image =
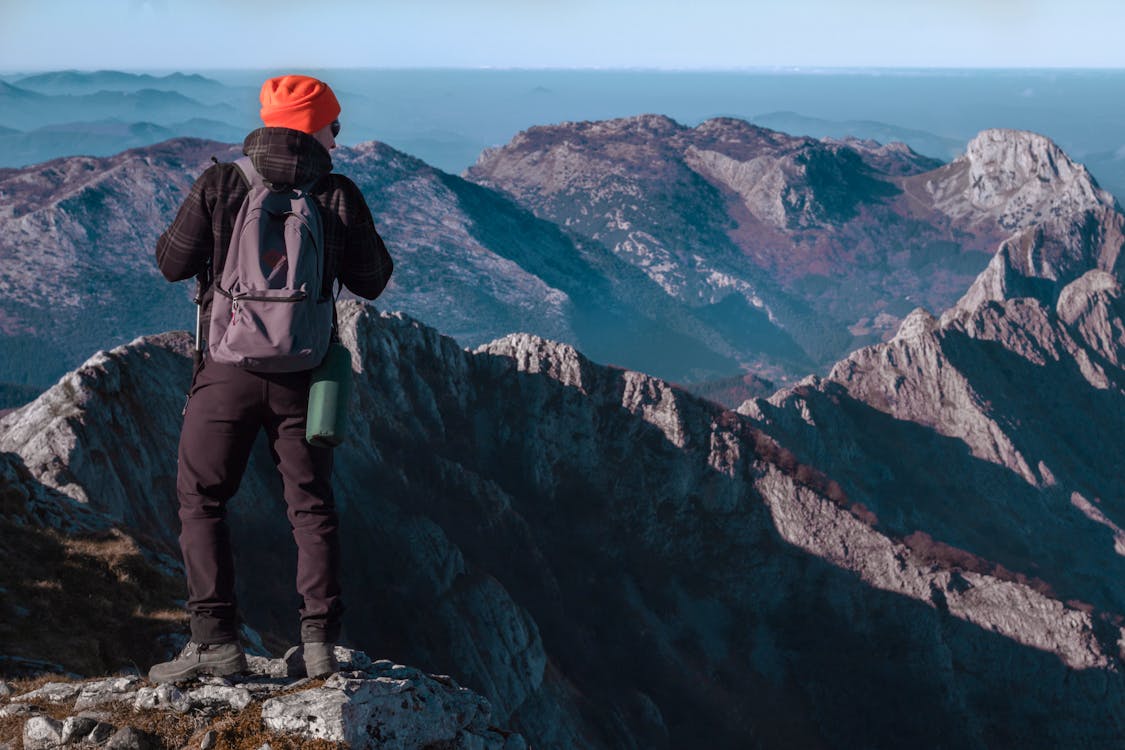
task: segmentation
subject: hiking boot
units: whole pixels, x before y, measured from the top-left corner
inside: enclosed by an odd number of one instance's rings
[[[193,641],[187,644],[173,660],[155,665],[149,671],[149,681],[156,683],[172,682],[191,679],[201,675],[227,676],[242,673],[248,668],[243,648],[236,642],[213,644],[200,644]]]
[[[315,642],[302,644],[304,650],[303,657],[307,676],[311,678],[325,677],[339,671],[339,665],[335,656],[335,644]]]
[[[287,668],[287,675],[291,677],[307,676],[311,678],[325,677],[339,671],[339,665],[334,652],[335,645],[331,643],[314,642],[292,647],[285,653],[284,658]]]

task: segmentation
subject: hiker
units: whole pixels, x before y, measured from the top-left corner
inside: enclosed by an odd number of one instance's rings
[[[220,347],[216,330],[233,329],[240,299],[221,283],[246,263],[247,247],[232,244],[233,227],[250,195],[282,194],[287,199],[305,189],[313,202],[300,201],[308,210],[308,227],[320,223],[324,246],[316,251],[323,280],[317,301],[327,305],[316,309],[329,315],[315,333],[325,341],[335,325],[334,281],[366,300],[376,298],[387,284],[393,265],[361,192],[350,179],[332,172],[331,149],[340,130],[340,105],[328,84],[307,76],[289,75],[268,79],[260,89],[262,127],[247,135],[242,148],[253,168],[216,162],[197,179],[169,229],[158,239],[155,256],[164,277],[173,282],[200,276],[202,330],[211,332],[190,388],[179,445],[177,487],[181,525],[180,543],[187,577],[191,640],[176,658],[152,667],[149,679],[166,683],[205,674],[230,675],[247,669],[239,637],[231,543],[225,519],[226,504],[238,488],[257,434],[264,427],[271,455],[282,478],[289,519],[298,549],[296,587],[303,600],[300,616],[301,655],[309,677],[323,676],[338,670],[333,648],[339,637],[342,613],[338,522],[331,485],[333,449],[310,444],[305,437],[312,362],[282,368],[255,366],[258,360],[248,358],[239,365],[223,363],[241,345],[232,339]],[[286,271],[287,255],[265,247],[252,263]],[[230,252],[242,258],[237,267],[223,268]],[[251,191],[253,174],[268,190]],[[224,311],[211,322],[212,309]]]

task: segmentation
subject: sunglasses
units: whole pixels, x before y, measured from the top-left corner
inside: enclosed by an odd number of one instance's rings
[[[334,120],[330,125],[333,138],[337,137],[340,133],[341,127],[339,120]]]

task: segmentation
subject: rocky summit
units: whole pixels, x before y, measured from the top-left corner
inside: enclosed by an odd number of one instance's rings
[[[247,739],[266,740],[260,747],[334,747],[405,750],[438,747],[484,750],[526,750],[527,744],[520,735],[490,726],[488,702],[445,675],[428,676],[414,669],[385,660],[373,662],[365,653],[337,647],[342,670],[324,680],[288,679],[285,660],[248,656],[249,673],[231,678],[203,677],[185,684],[151,686],[138,676],[49,682],[29,691],[16,691],[3,682],[7,694],[0,698],[0,725],[21,725],[22,750],[50,750],[54,748],[102,746],[115,750],[158,750],[163,747],[222,748],[245,744]],[[257,732],[240,731],[239,718],[253,705],[262,717]]]
[[[1007,323],[991,301],[969,322],[949,326],[915,313],[893,342],[859,352],[824,379],[731,412],[646,374],[598,365],[568,345],[518,333],[469,351],[410,317],[350,303],[341,305],[342,334],[357,374],[349,442],[338,450],[336,482],[345,539],[346,641],[369,654],[454,679],[489,702],[489,724],[518,732],[531,745],[551,748],[814,747],[1121,747],[1125,718],[1120,589],[1114,526],[1124,524],[1109,476],[1120,463],[1106,444],[1118,406],[1122,336],[1117,280],[1096,269],[1061,291],[1055,311],[1018,298],[1003,304],[1031,308]],[[175,448],[189,368],[186,334],[167,334],[99,353],[32,403],[0,420],[0,448],[38,509],[47,526],[89,513],[133,534],[149,557],[175,568]],[[259,445],[230,514],[239,567],[239,596],[248,626],[267,643],[285,643],[297,635],[290,585],[268,571],[293,569],[294,559],[274,468]],[[987,357],[990,368],[972,381],[956,367],[972,356]],[[1056,406],[1082,408],[1056,434]],[[369,695],[345,673],[332,687]]]

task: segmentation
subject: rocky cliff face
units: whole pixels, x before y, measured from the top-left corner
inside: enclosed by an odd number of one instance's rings
[[[1026,228],[1050,219],[1059,219],[1101,206],[1113,207],[1113,199],[1097,187],[1086,168],[1074,162],[1056,145],[1046,137],[1029,132],[1001,129],[985,130],[969,143],[963,155],[924,179],[938,209],[957,218],[975,222],[992,220],[1005,230],[1013,231]]]
[[[890,483],[864,493],[861,464],[833,463],[825,453],[850,450],[842,441],[817,454],[808,441],[849,416],[844,399],[810,385],[805,401],[824,405],[817,428],[764,413],[801,414],[796,401],[729,412],[641,373],[598,366],[569,346],[518,333],[469,352],[410,317],[348,303],[342,310],[342,328],[358,376],[349,443],[337,452],[337,487],[345,531],[349,640],[365,650],[455,677],[490,700],[494,719],[544,747],[896,747],[944,742],[961,747],[1115,746],[1120,741],[1123,691],[1113,567],[1100,573],[1091,563],[1108,555],[1075,551],[1075,537],[1037,539],[1035,574],[1060,588],[1055,592],[979,548],[961,551],[932,524],[929,547],[898,532],[894,510],[913,501],[906,466],[872,471]],[[63,507],[91,509],[144,535],[152,549],[172,555],[177,531],[172,487],[180,408],[189,373],[185,336],[147,338],[96,356],[32,404],[0,420],[0,451],[11,452]],[[289,582],[266,574],[294,564],[277,481],[267,455],[257,450],[231,514],[239,560],[240,596],[248,623],[269,638],[295,635]],[[1114,286],[1095,275],[1088,295],[1062,295],[1080,338],[1056,345],[1088,350],[1121,355]],[[1007,468],[982,473],[978,494],[961,496],[957,516],[975,518],[1004,489]],[[1015,445],[1027,464],[1043,459],[1061,484],[1073,455],[1046,456]],[[1067,602],[1061,575],[1076,554],[1083,563],[1073,577],[1085,600]],[[1116,513],[1096,485],[1083,493],[1091,515]],[[1023,384],[1022,371],[1012,367],[989,376]],[[1034,487],[1027,505],[1045,502]]]
[[[1115,263],[1122,218],[1112,197],[1097,187],[1088,172],[1044,137],[1018,131],[987,130],[969,143],[964,155],[945,167],[898,144],[796,138],[723,117],[688,129],[664,117],[646,116],[598,123],[573,123],[529,129],[504,147],[486,152],[466,176],[507,193],[539,215],[606,244],[620,257],[642,269],[672,296],[703,309],[726,302],[725,319],[759,331],[762,325],[731,302],[741,300],[742,310],[766,310],[776,339],[797,343],[807,365],[828,365],[858,346],[890,338],[911,308],[943,311],[956,302],[1005,240],[1015,268],[1106,250],[1108,262]],[[760,341],[752,345],[774,362],[795,356]]]
[[[1123,426],[1121,299],[1119,283],[1097,270],[1068,285],[1057,310],[1028,298],[985,304],[963,320],[943,324],[922,311],[911,314],[893,341],[857,352],[836,366],[830,375],[740,407],[757,425],[838,480],[849,499],[864,505],[878,518],[877,527],[893,537],[927,544],[925,537],[963,549],[1027,578],[1040,578],[1059,598],[1084,602],[1102,612],[1120,612],[1125,599],[1118,583],[1125,549],[1125,511],[1117,477],[1122,458],[1113,438]]]
[[[835,366],[826,379],[813,378],[764,400],[747,401],[738,410],[796,454],[836,478],[849,499],[867,507],[877,528],[923,554],[1025,582],[1096,615],[1103,623],[1116,622],[1125,600],[1119,583],[1125,551],[1125,505],[1117,475],[1124,460],[1115,438],[1125,426],[1124,304],[1117,260],[1122,242],[1115,218],[1105,231],[1061,237],[1052,256],[1012,261],[1008,242],[958,305],[938,319],[923,310],[914,310],[891,341],[857,351]]]

